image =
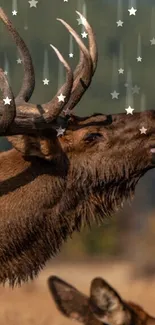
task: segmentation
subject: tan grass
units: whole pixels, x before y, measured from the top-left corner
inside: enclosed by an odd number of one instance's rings
[[[46,282],[48,276],[53,274],[63,278],[65,280],[76,286],[85,293],[89,293],[89,284],[93,277],[100,276],[104,277],[108,281],[121,293],[123,297],[129,300],[130,299],[142,305],[145,309],[147,311],[155,316],[155,309],[154,305],[155,297],[155,279],[150,281],[146,280],[133,281],[130,276],[131,274],[132,266],[124,263],[110,263],[92,263],[94,264],[86,263],[81,263],[77,264],[69,263],[52,263],[51,266],[46,268],[34,282],[24,285],[20,288],[11,289],[7,287],[0,287],[0,325],[61,325],[74,324],[74,322],[69,320],[61,315],[57,310],[48,290]]]

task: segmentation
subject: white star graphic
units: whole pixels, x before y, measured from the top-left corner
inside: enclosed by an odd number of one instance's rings
[[[81,18],[77,18],[78,24],[79,25],[83,24],[82,23]]]
[[[123,23],[125,23],[121,20],[119,20],[116,22],[118,28],[119,27],[123,27]]]
[[[4,75],[8,75],[8,71],[5,70],[4,73]]]
[[[73,58],[74,54],[73,53],[69,53],[69,57],[72,58]]]
[[[85,25],[86,20],[87,19],[81,16],[82,17],[78,18],[77,17],[78,25]]]
[[[68,107],[67,109],[65,109],[62,111],[66,114],[64,115],[71,115],[71,111]]]
[[[137,58],[137,62],[141,62],[142,61],[142,57],[138,56]]]
[[[21,64],[22,62],[22,60],[20,58],[16,60],[17,62],[17,64]]]
[[[64,2],[68,2],[68,0],[64,0]]]
[[[130,105],[129,107],[125,109],[127,113],[127,116],[129,114],[133,115],[134,108],[133,110],[133,107],[132,109]]]
[[[66,95],[65,97],[62,93],[58,96],[57,97],[59,102],[62,102],[60,101],[64,102]]]
[[[30,5],[30,9],[32,7],[37,7],[37,5],[38,1],[34,0],[29,0],[31,1],[28,1]]]
[[[132,89],[133,94],[139,94],[140,88],[140,86],[139,88],[136,84]]]
[[[151,44],[151,45],[155,45],[155,38],[154,37],[150,40]]]
[[[137,11],[138,10],[132,7],[131,9],[128,9],[129,13],[129,15],[135,15]]]
[[[123,74],[124,73],[124,69],[123,68],[119,68],[121,69],[118,69],[119,74]]]
[[[6,104],[10,105],[11,99],[8,98],[8,95],[4,100],[3,98],[4,104],[4,105],[8,105]]]
[[[141,129],[139,129],[141,134],[146,134],[147,129],[146,129],[143,125]]]
[[[15,10],[13,10],[12,13],[13,16],[16,16],[17,15],[17,11]]]
[[[89,34],[84,31],[85,32],[81,33],[82,38],[87,38],[88,35]]]
[[[56,128],[57,133],[57,137],[58,137],[64,134],[65,130],[66,129],[64,129],[60,126],[57,130]]]
[[[119,93],[118,94],[116,90],[115,90],[110,94],[112,95],[112,99],[116,99],[114,98],[118,99]]]
[[[48,85],[49,83],[49,81],[46,77],[43,81],[44,85]]]

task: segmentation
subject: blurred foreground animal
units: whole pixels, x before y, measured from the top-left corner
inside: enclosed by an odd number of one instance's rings
[[[15,98],[4,72],[0,70],[0,84],[2,91],[2,100],[0,104],[0,136],[6,136],[14,148],[0,154],[0,283],[8,281],[12,286],[34,278],[45,264],[48,259],[59,251],[63,242],[76,230],[80,230],[82,225],[91,225],[94,221],[102,222],[105,216],[115,212],[123,203],[125,199],[133,197],[135,187],[139,179],[150,169],[155,167],[155,111],[148,111],[131,115],[125,113],[112,115],[96,114],[91,116],[81,117],[69,114],[79,101],[90,84],[97,65],[97,51],[95,37],[91,27],[84,17],[78,13],[88,34],[89,40],[89,50],[84,44],[79,36],[67,23],[60,19],[60,21],[74,38],[80,49],[80,59],[74,73],[57,49],[52,46],[67,72],[66,81],[56,95],[47,104],[32,104],[28,102],[33,92],[35,84],[34,71],[30,54],[25,44],[3,10],[0,8],[0,17],[12,36],[17,45],[24,68],[23,83],[18,94]],[[141,134],[139,129],[144,126],[148,130],[146,134]]]
[[[141,307],[134,303],[124,301],[120,296],[104,279],[100,278],[96,278],[91,282],[90,291],[90,297],[88,297],[79,291],[74,287],[55,276],[51,276],[48,280],[49,289],[53,297],[57,307],[62,314],[74,320],[81,322],[86,325],[100,325],[104,324],[115,325],[155,325],[155,318],[146,313]]]

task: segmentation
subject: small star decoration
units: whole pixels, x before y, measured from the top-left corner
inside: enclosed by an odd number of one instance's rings
[[[22,62],[22,61],[19,57],[17,60],[17,64],[21,64]]]
[[[127,113],[127,116],[129,114],[133,115],[133,113],[134,109],[132,108],[130,107],[132,106],[127,106],[129,107],[125,109]]]
[[[49,83],[49,81],[46,77],[43,81],[44,85],[48,85]]]
[[[123,27],[123,23],[125,23],[121,20],[119,20],[116,22],[118,28],[119,27]]]
[[[133,94],[139,94],[140,88],[140,86],[139,88],[136,84],[132,89]]]
[[[56,128],[57,133],[57,137],[62,136],[64,134],[65,130],[66,129],[64,129],[60,126],[57,130]]]
[[[69,57],[72,58],[73,58],[74,54],[73,53],[69,53]]]
[[[155,38],[154,37],[150,40],[151,44],[151,45],[155,45]]]
[[[118,69],[119,74],[123,74],[124,73],[124,69],[123,68],[119,68],[121,69]]]
[[[9,99],[8,95],[4,100],[3,98],[4,104],[4,105],[8,105],[6,104],[10,105],[11,99]]]
[[[81,17],[79,18],[77,18],[78,24],[79,25],[85,25],[86,19],[87,18]]]
[[[67,109],[64,109],[63,111],[65,115],[71,115],[71,111],[68,107]]]
[[[131,9],[128,9],[129,13],[129,15],[136,15],[137,9],[136,9],[132,7]]]
[[[143,126],[142,127],[140,130],[141,135],[142,134],[146,134],[147,129]]]
[[[62,102],[60,101],[64,102],[66,95],[65,97],[62,93],[58,96],[57,97],[59,102]]]
[[[114,98],[118,99],[119,93],[115,90],[110,94],[112,95],[112,99],[116,99]]]
[[[17,11],[15,10],[13,10],[12,13],[13,16],[16,16],[17,15]]]
[[[81,32],[82,38],[87,38],[88,35],[89,34],[84,31],[82,34]]]
[[[137,58],[137,62],[141,62],[142,61],[142,57],[138,56]]]
[[[34,0],[29,0],[31,1],[28,1],[30,5],[30,8],[34,7],[38,7],[37,6],[38,1]]]

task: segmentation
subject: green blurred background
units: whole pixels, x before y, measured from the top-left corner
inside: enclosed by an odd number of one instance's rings
[[[30,50],[33,60],[36,78],[36,86],[31,101],[35,103],[42,103],[48,101],[56,93],[58,84],[63,81],[63,73],[56,56],[49,44],[51,43],[57,47],[73,68],[79,60],[79,50],[74,42],[74,59],[69,59],[69,36],[67,30],[55,19],[58,17],[62,18],[70,24],[80,33],[82,28],[77,23],[75,10],[86,8],[87,17],[95,32],[98,46],[99,58],[98,67],[90,87],[74,111],[81,116],[98,112],[105,113],[124,112],[126,105],[126,90],[127,72],[130,66],[132,73],[132,83],[140,88],[139,94],[133,94],[133,104],[136,111],[155,108],[155,45],[151,46],[150,41],[155,35],[155,1],[133,1],[137,8],[136,16],[129,16],[128,9],[131,5],[132,1],[122,1],[122,18],[124,26],[118,28],[116,24],[118,17],[118,2],[107,0],[69,0],[65,2],[61,0],[39,0],[36,8],[30,8],[28,1],[18,0],[17,5],[18,16],[12,16],[12,11],[16,5],[16,1],[0,0],[1,5],[14,23]],[[121,212],[105,221],[102,226],[90,229],[83,229],[80,234],[74,234],[72,239],[65,244],[57,259],[99,259],[103,258],[112,259],[124,259],[131,260],[135,265],[135,272],[150,275],[154,274],[155,266],[155,198],[154,193],[155,171],[150,171],[138,184],[134,201],[131,206],[126,204]],[[6,29],[0,21],[0,37],[1,41],[0,52],[0,66],[8,71],[8,77],[15,95],[18,93],[22,79],[23,73],[22,66],[16,62],[18,56],[16,47]],[[116,76],[115,68],[119,69],[120,51],[120,45],[123,49],[124,74]],[[141,35],[141,50],[142,62],[137,64],[137,56],[138,36]],[[1,150],[8,150],[10,146],[5,138],[1,138],[0,143]],[[118,100],[112,98],[110,94],[113,90],[114,83],[120,95]],[[50,80],[49,86],[44,86],[42,81],[47,73]]]

